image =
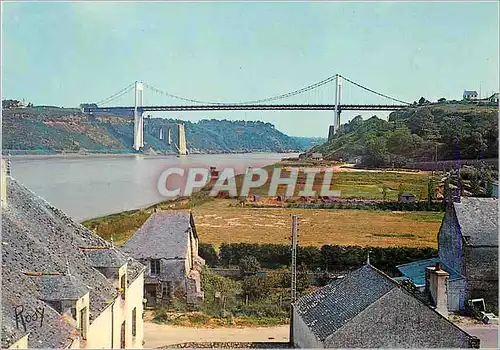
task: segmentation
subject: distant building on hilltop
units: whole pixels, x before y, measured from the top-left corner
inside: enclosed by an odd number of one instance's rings
[[[70,218],[58,209],[52,206],[2,171],[2,189],[6,185],[6,192],[2,194],[2,348],[73,348],[143,348],[143,276],[144,266]]]
[[[342,279],[335,280],[311,294],[299,298],[292,306],[293,313],[292,330],[293,346],[300,348],[479,348],[479,339],[470,335],[405,290],[402,286],[379,270],[368,264],[350,273]]]
[[[494,103],[498,103],[499,101],[499,93],[494,93],[489,97],[487,98],[488,102]]]
[[[187,210],[171,210],[155,212],[131,238],[123,245],[123,250],[147,266],[144,289],[148,307],[160,304],[168,304],[174,297],[181,297],[191,303],[195,303],[203,297],[200,278],[200,268],[205,262],[198,254],[198,238],[192,214]]]
[[[463,100],[474,100],[478,99],[478,95],[477,91],[473,91],[465,90],[463,94]]]

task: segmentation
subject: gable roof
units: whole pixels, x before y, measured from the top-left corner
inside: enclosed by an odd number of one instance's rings
[[[473,246],[493,246],[498,247],[498,200],[495,198],[461,197],[461,203],[453,203],[454,211],[459,225],[460,231],[466,245]]]
[[[10,292],[12,301],[2,298],[2,309],[11,311],[2,313],[2,330],[12,335],[5,338],[2,331],[2,347],[8,347],[21,335],[11,330],[19,328],[12,314],[13,303],[29,306],[43,305],[47,315],[54,315],[43,319],[43,326],[37,326],[33,322],[28,325],[29,337],[29,347],[58,348],[65,347],[71,339],[71,333],[75,328],[60,326],[65,322],[60,314],[47,303],[41,302],[62,299],[73,300],[89,292],[89,315],[91,323],[117,296],[116,289],[111,281],[93,267],[81,246],[109,246],[107,242],[57,209],[12,178],[7,176],[7,206],[2,209],[2,267],[3,297]],[[131,284],[145,268],[137,260],[127,259],[127,270]],[[116,254],[123,258],[123,253],[116,251]]]
[[[341,280],[337,280],[311,294],[299,298],[293,307],[306,325],[319,341],[323,342],[330,336],[354,319],[370,317],[380,317],[380,315],[369,315],[372,305],[378,304],[388,293],[404,294],[406,297],[416,301],[416,308],[423,308],[422,312],[431,312],[431,315],[435,316],[433,322],[444,322],[456,329],[460,337],[464,335],[470,337],[467,333],[460,329],[438,313],[417,299],[391,278],[371,265],[367,264],[350,273]],[[405,319],[405,314],[416,310],[407,310],[404,306],[399,308],[387,309],[387,312],[397,312],[402,315],[395,319]],[[444,337],[440,333],[438,337]],[[457,335],[451,334],[451,338]]]
[[[189,231],[192,221],[192,215],[190,211],[186,210],[170,210],[153,213],[148,219],[130,239],[125,244],[121,249],[126,253],[131,255],[137,259],[185,259],[187,253],[189,242]]]
[[[342,280],[337,280],[318,290],[313,293],[298,299],[294,307],[305,323],[318,338],[321,342],[378,299],[396,286],[395,282],[377,272],[375,268],[368,264],[350,273]]]
[[[477,91],[473,90],[464,90],[464,95],[467,94],[477,95],[478,94]]]

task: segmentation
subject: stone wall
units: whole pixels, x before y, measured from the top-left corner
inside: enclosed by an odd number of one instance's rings
[[[438,235],[438,243],[439,257],[442,262],[456,271],[463,274],[463,256],[462,239],[457,220],[454,211],[450,206],[446,210]]]
[[[467,282],[467,298],[484,298],[486,303],[498,307],[498,247],[480,247],[466,246],[464,250],[466,264],[465,271]]]

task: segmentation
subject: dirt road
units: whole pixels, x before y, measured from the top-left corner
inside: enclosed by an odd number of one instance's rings
[[[144,322],[144,339],[145,341],[144,348],[155,348],[174,344],[190,342],[283,342],[287,342],[289,338],[289,326],[242,328],[202,328],[182,327],[167,325],[162,325],[149,322]]]

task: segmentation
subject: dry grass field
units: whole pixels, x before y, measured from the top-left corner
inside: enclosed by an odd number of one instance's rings
[[[424,247],[437,247],[437,235],[443,215],[439,212],[401,212],[358,210],[324,210],[265,208],[239,208],[236,201],[228,200],[216,200],[207,202],[192,208],[199,237],[201,242],[213,244],[217,246],[224,242],[229,243],[243,242],[248,243],[280,243],[285,244],[290,242],[291,215],[298,215],[300,219],[299,226],[299,244],[305,246],[320,246],[326,244],[370,246],[390,247],[399,246]]]
[[[392,246],[437,247],[437,233],[444,213],[436,212],[397,212],[347,209],[324,210],[238,207],[238,200],[225,199],[199,198],[195,195],[189,199],[177,201],[175,208],[191,208],[195,217],[196,226],[201,242],[214,244],[243,242],[250,243],[289,243],[291,215],[297,215],[301,218],[299,244],[319,246],[327,244],[388,247]],[[342,189],[342,198],[349,197],[371,199],[382,199],[382,187],[387,187],[387,200],[396,200],[400,185],[424,200],[427,196],[428,173],[406,173],[354,171],[347,169],[337,169],[334,175],[334,184],[331,189]],[[115,244],[121,245],[147,220],[156,206],[160,210],[169,210],[173,203],[165,202],[145,209],[126,212],[89,220],[82,223],[107,240],[113,236]],[[255,189],[251,193],[260,194],[268,193],[269,181],[261,188]],[[241,187],[242,176],[236,178],[237,188]],[[298,183],[304,183],[305,178],[299,177]]]

